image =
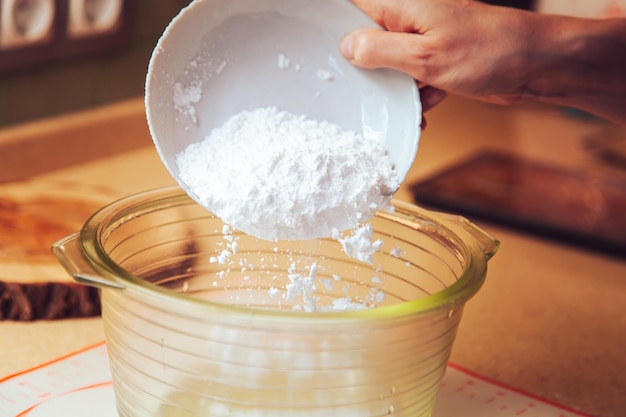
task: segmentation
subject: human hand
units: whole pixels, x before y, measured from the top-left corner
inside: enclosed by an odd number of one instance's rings
[[[515,9],[491,6],[470,0],[351,0],[386,30],[362,29],[347,35],[342,42],[341,51],[350,62],[357,66],[365,68],[392,68],[408,74],[420,82],[421,101],[425,112],[443,100],[448,92],[496,103],[507,104],[523,100],[530,75],[528,63],[537,39],[533,34],[534,13]]]

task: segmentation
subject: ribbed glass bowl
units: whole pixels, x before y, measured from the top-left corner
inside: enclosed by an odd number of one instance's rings
[[[123,417],[186,416],[356,417],[389,416],[423,417],[431,415],[465,302],[477,292],[485,279],[487,261],[496,251],[499,243],[462,217],[433,213],[396,200],[394,213],[381,212],[371,221],[375,238],[385,242],[371,265],[346,256],[339,242],[331,239],[269,242],[225,229],[221,221],[196,204],[180,188],[165,188],[131,196],[106,206],[91,217],[81,231],[56,243],[52,248],[61,263],[76,280],[102,288],[103,319],[118,411]],[[366,309],[336,310],[344,305]]]

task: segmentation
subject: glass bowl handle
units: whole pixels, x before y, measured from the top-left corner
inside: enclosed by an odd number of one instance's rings
[[[54,243],[51,248],[53,253],[57,258],[63,267],[76,282],[94,287],[123,289],[124,285],[112,279],[104,277],[98,274],[84,254],[80,241],[80,233],[76,232]]]
[[[462,216],[444,213],[439,213],[450,222],[459,227],[464,231],[469,234],[478,245],[487,260],[494,256],[500,247],[500,242],[484,230],[466,218]]]

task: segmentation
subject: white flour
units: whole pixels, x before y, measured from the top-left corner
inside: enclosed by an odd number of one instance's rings
[[[258,257],[254,251],[242,254],[238,253],[239,240],[244,235],[235,235],[233,230],[227,226],[222,229],[223,240],[215,242],[215,256],[210,256],[209,261],[215,268],[215,279],[211,285],[216,289],[221,289],[224,296],[221,300],[228,300],[232,303],[246,306],[246,300],[260,308],[290,308],[294,310],[310,312],[352,311],[375,308],[385,301],[384,281],[379,275],[379,269],[374,269],[368,284],[362,273],[358,275],[343,270],[346,280],[337,274],[327,274],[326,260],[323,256],[317,260],[301,251],[279,250],[276,246],[272,252],[281,258],[286,255],[289,262],[288,268],[283,269],[284,265],[271,255]],[[346,296],[336,296],[331,299],[321,299],[338,289]],[[190,288],[189,283],[183,283],[182,291],[187,292]],[[252,261],[247,256],[253,256],[256,260]],[[366,294],[362,291],[364,287],[368,289]],[[248,295],[252,292],[256,293],[253,297]],[[263,291],[269,298],[263,297]],[[363,233],[356,232],[364,238]]]
[[[271,107],[242,112],[232,117],[220,128],[215,129],[202,141],[189,146],[176,157],[180,177],[203,205],[227,224],[248,234],[267,240],[298,240],[332,236],[334,229],[341,231],[356,229],[359,224],[373,217],[376,211],[388,207],[391,197],[399,186],[398,177],[383,146],[378,142],[325,121],[316,121]]]
[[[382,247],[384,241],[380,240],[372,241],[373,229],[370,224],[365,224],[353,230],[351,235],[344,237],[342,237],[337,229],[332,230],[332,238],[341,243],[344,251],[347,255],[358,260],[372,264],[372,255]]]
[[[181,113],[189,116],[195,124],[197,120],[196,110],[194,104],[196,104],[202,99],[202,84],[200,80],[185,87],[179,83],[175,83],[174,90],[173,102],[175,109]]]

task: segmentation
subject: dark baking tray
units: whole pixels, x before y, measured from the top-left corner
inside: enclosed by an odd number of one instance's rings
[[[584,247],[626,258],[626,182],[625,178],[561,167],[495,151],[487,151],[475,155],[452,166],[424,180],[410,185],[416,203],[431,206],[469,216],[483,219]]]

